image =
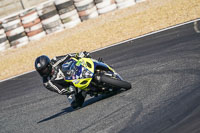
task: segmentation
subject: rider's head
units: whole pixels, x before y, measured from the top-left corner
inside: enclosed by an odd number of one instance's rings
[[[43,77],[45,76],[49,76],[52,70],[52,66],[50,64],[50,60],[48,56],[43,55],[38,57],[37,57],[35,61],[35,68],[38,73]]]

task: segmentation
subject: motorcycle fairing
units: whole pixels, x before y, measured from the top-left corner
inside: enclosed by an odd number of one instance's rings
[[[91,81],[92,81],[94,74],[95,69],[97,68],[106,69],[104,70],[109,70],[113,73],[115,73],[115,72],[111,67],[106,64],[90,58],[82,58],[78,60],[77,59],[72,57],[71,59],[65,62],[62,66],[62,70],[65,76],[65,81],[73,83],[74,86],[83,90],[87,91],[90,89],[86,87],[89,87]]]

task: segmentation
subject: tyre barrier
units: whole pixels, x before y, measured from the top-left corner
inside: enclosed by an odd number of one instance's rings
[[[59,15],[55,15],[55,16],[49,18],[42,21],[42,23],[43,27],[47,34],[54,33],[54,32],[58,32],[64,29],[64,27],[61,22]]]
[[[72,0],[55,0],[55,5],[60,16],[61,15],[71,11],[75,9],[75,8],[74,4]]]
[[[59,13],[61,21],[65,28],[67,29],[71,28],[75,26],[81,22],[78,14],[76,8],[75,10],[74,2],[71,0],[56,0],[55,3],[57,9]]]
[[[147,1],[145,0],[135,0],[136,3]]]
[[[114,0],[95,0],[96,6],[98,10],[99,15],[100,14],[104,14],[107,13],[116,9],[117,7]]]
[[[115,0],[117,4],[118,9],[121,9],[129,7],[135,5],[135,0]]]
[[[2,22],[0,22],[0,51],[3,51],[10,47],[10,45],[8,41],[4,30],[2,24]]]
[[[83,21],[94,18],[98,17],[99,15],[107,13],[116,9],[120,9],[128,7],[133,5],[137,3],[145,1],[146,0],[48,0],[48,1],[40,4],[36,7],[33,7],[20,12],[13,15],[0,20],[0,51],[6,50],[10,47],[19,47],[24,45],[28,43],[28,41],[38,40],[43,37],[49,34],[61,31],[65,28],[67,29],[74,27]]]
[[[46,36],[46,32],[44,31],[41,32],[35,35],[29,37],[29,39],[30,41],[39,40],[44,37]]]
[[[21,35],[20,33],[20,38],[17,39],[11,42],[12,47],[17,48],[15,47],[20,47],[26,45],[29,41],[28,37],[24,34],[26,33],[22,33]]]
[[[79,16],[83,22],[84,21],[92,18],[96,18],[98,15],[97,9],[95,4],[93,0],[74,0],[75,3],[73,4],[76,6]]]
[[[3,21],[3,24],[2,24],[5,30],[5,32],[11,47],[19,47],[27,44],[28,42],[28,38],[25,33],[25,31],[20,19],[19,15],[15,15],[17,16],[13,16],[8,18]]]
[[[3,29],[2,22],[0,20],[0,29]],[[1,32],[0,31],[0,33],[1,33]]]
[[[37,34],[39,34],[44,31],[41,23],[41,19],[40,19],[36,8],[32,8],[32,9],[27,10],[23,12],[20,14],[20,18],[22,22],[24,28],[27,36],[29,39],[30,40],[35,40],[33,39],[37,40],[45,36],[41,36],[37,37],[39,35]],[[20,41],[24,41],[28,38],[24,37],[23,39],[19,40]],[[35,37],[33,36],[37,36]],[[39,7],[40,9],[40,6]]]
[[[54,1],[49,1],[45,3],[40,5],[41,6],[37,7],[37,11],[39,16],[41,20],[41,22],[45,32],[48,34],[50,34],[56,32],[62,31],[64,28],[63,24],[62,24],[59,16],[55,5],[54,6]],[[59,5],[60,8],[65,7],[61,5],[60,7]],[[43,35],[42,33],[41,35]],[[40,30],[41,32],[41,29]]]

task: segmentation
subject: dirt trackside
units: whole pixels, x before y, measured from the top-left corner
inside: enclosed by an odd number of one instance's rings
[[[89,51],[107,46],[120,41],[135,37],[141,35],[164,28],[181,23],[198,18],[200,18],[200,0],[148,0],[144,2],[139,3],[134,6],[125,9],[119,10],[102,15],[95,19],[89,20],[80,24],[74,28],[65,30],[62,32],[50,35],[46,37],[39,41],[31,42],[27,45],[21,48],[13,49],[8,50],[0,53],[0,80],[23,73],[34,69],[34,61],[36,57],[42,54],[48,55],[51,57],[68,53],[72,52]]]

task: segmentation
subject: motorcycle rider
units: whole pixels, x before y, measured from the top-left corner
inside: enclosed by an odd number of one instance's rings
[[[61,56],[57,56],[50,60],[48,56],[44,55],[37,57],[35,61],[35,68],[36,70],[40,75],[43,79],[43,85],[49,90],[57,93],[63,95],[67,95],[67,97],[70,103],[72,108],[77,109],[75,108],[81,107],[84,102],[86,96],[86,92],[78,89],[79,88],[76,88],[72,85],[71,84],[64,81],[64,77],[65,77],[62,71],[62,64],[68,60],[72,57],[77,58],[77,59],[85,57],[87,58],[91,58],[88,52],[84,51],[84,52],[77,53],[73,53]]]

